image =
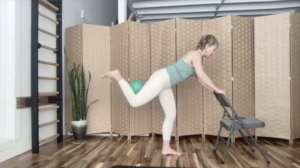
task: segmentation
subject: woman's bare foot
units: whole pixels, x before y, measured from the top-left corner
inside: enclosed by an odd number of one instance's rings
[[[169,149],[163,149],[162,151],[162,155],[170,155],[181,156],[182,154],[181,153],[176,151],[171,148],[167,148]]]
[[[102,80],[104,78],[112,78],[118,81],[122,79],[122,77],[119,71],[120,70],[115,69],[117,70],[109,71],[111,72],[107,72],[102,76]]]

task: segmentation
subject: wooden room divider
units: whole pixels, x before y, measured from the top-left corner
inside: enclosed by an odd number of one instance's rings
[[[219,41],[220,45],[214,56],[208,59],[204,59],[204,69],[208,75],[217,86],[225,89],[227,98],[231,101],[238,113],[245,116],[254,116],[254,60],[254,23],[253,19],[244,17],[234,16],[228,16],[224,17],[203,21],[203,27],[202,34],[213,34]],[[219,128],[219,122],[223,114],[223,110],[216,100],[215,96],[207,91],[203,91],[204,106],[204,135],[217,135]],[[227,136],[229,132],[225,131],[222,131],[222,135]],[[240,137],[240,133],[235,133],[233,137]]]
[[[267,16],[257,17],[255,19],[255,101],[256,105],[255,112],[255,116],[262,119],[266,122],[266,128],[257,130],[256,133],[259,136],[286,139],[293,143],[293,139],[300,138],[300,124],[299,120],[300,116],[300,53],[300,14],[284,13],[286,14],[280,14]]]
[[[200,85],[194,76],[186,81],[177,85],[177,136],[191,135],[200,134],[204,135],[203,132],[204,127],[203,124],[203,90],[201,85]],[[188,52],[195,49],[202,35],[202,21],[189,20],[185,19],[176,19],[176,54],[178,59]]]
[[[130,53],[129,51],[130,59],[130,77],[129,75],[130,81],[137,79],[141,80],[145,83],[151,75],[151,62],[150,51],[151,53],[150,46],[150,28],[149,24],[146,24],[134,22],[129,22],[129,43]],[[130,136],[136,135],[147,134],[151,133],[151,127],[152,123],[151,116],[151,102],[141,106],[142,107],[137,107],[131,108],[130,115]]]
[[[150,24],[151,50],[151,73],[152,73],[175,62],[176,62],[175,37],[175,19],[170,19],[172,20],[168,20]],[[162,134],[162,125],[165,117],[164,112],[161,106],[158,98],[155,98],[152,102],[152,133],[158,134]],[[176,121],[174,121],[172,136],[176,136]],[[176,96],[176,86],[171,87],[175,98]]]
[[[99,102],[93,105],[89,113],[89,133],[111,132],[128,136],[129,140],[132,136],[151,133],[162,134],[162,125],[165,117],[158,98],[140,107],[131,107],[119,87],[118,83],[100,79],[104,72],[115,69],[119,69],[123,77],[129,82],[135,79],[141,79],[145,84],[153,72],[174,63],[187,52],[194,49],[203,34],[214,34],[221,44],[213,57],[204,60],[204,70],[217,86],[226,90],[226,95],[232,103],[237,112],[244,116],[255,116],[266,121],[266,128],[255,131],[258,136],[266,136],[290,139],[300,138],[299,123],[297,117],[299,118],[300,82],[299,76],[300,70],[299,48],[296,44],[300,42],[299,15],[293,14],[278,15],[259,17],[254,19],[236,16],[229,16],[202,21],[183,19],[173,19],[147,24],[128,21],[111,27],[91,25],[76,25],[66,30],[66,46],[69,57],[74,61],[83,63],[87,70],[91,70],[93,77],[90,92],[90,99],[100,98]],[[201,134],[206,135],[217,135],[219,130],[219,122],[222,117],[223,110],[212,93],[202,88],[194,76],[187,81],[172,87],[177,105],[177,116],[173,128],[172,135],[177,141],[180,136]],[[69,91],[67,87],[67,128],[70,129],[70,120],[71,111]],[[222,130],[222,135],[228,136],[228,132]],[[232,138],[241,137],[238,132]]]
[[[119,69],[123,77],[129,82],[133,80],[138,79],[145,83],[151,74],[150,69],[150,27],[148,24],[144,24],[135,22],[126,22],[121,24],[117,25],[111,27],[111,48],[112,52],[111,57],[112,62],[111,66],[111,70]],[[112,118],[112,132],[120,134],[127,135],[130,139],[132,135],[148,134],[151,133],[151,102],[136,108],[137,107],[131,107],[125,97],[119,85],[114,81],[112,84],[112,108],[111,112]]]
[[[88,124],[87,134],[102,132],[110,132],[111,128],[111,104],[110,83],[107,79],[105,81],[101,79],[102,74],[110,70],[110,53],[111,49],[110,42],[110,32],[111,30],[109,26],[101,26],[95,25],[81,24],[70,27],[66,29],[65,40],[65,46],[68,57],[70,61],[70,66],[73,66],[73,62],[84,66],[86,81],[88,84],[88,71],[92,72],[91,73],[91,81],[89,89],[88,102],[91,102],[92,100],[99,99],[99,101],[90,106],[89,111],[87,116]],[[65,70],[65,77],[66,111],[65,115],[66,127],[67,132],[71,132],[72,111],[72,107],[70,91],[69,86],[69,80],[66,67]]]
[[[111,27],[111,65],[110,69],[118,69],[121,73],[124,79],[129,79],[129,45],[128,41],[129,37],[128,28],[128,22],[117,25]],[[130,116],[129,110],[130,111],[129,105],[119,86],[117,82],[113,81],[111,84],[111,115],[112,121],[111,119],[112,132],[129,136],[130,122],[129,120]]]

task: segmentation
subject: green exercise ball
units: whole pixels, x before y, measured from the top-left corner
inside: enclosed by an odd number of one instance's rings
[[[135,94],[136,94],[141,90],[143,86],[143,82],[140,80],[132,80],[134,81],[130,82],[130,85]]]

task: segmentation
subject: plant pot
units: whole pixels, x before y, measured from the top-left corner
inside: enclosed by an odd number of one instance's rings
[[[78,121],[71,121],[73,135],[75,139],[75,140],[79,141],[83,141],[85,139],[87,128],[87,120],[82,120]]]

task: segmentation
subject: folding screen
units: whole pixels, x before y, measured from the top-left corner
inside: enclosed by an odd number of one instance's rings
[[[133,80],[137,79],[142,80],[145,84],[151,75],[150,70],[150,27],[148,24],[144,24],[135,22],[124,22],[124,23],[117,25],[111,27],[111,52],[112,50],[111,59],[112,61],[111,70],[119,69],[122,75],[127,81],[129,83]],[[131,135],[147,134],[151,133],[151,101],[148,103],[139,107],[131,107],[125,97],[117,82],[112,82],[112,131],[117,133],[127,135],[130,140]]]
[[[292,120],[292,124],[291,128],[292,128],[291,136],[291,140],[295,139],[300,138],[300,121],[299,123],[300,115],[300,85],[300,14],[291,14],[290,19],[291,25],[290,29],[291,33],[290,32],[291,44],[291,95],[291,109],[292,117],[291,115]]]
[[[203,134],[203,104],[202,87],[194,76],[186,81],[177,85],[177,127],[178,136],[186,135],[199,134]],[[195,49],[202,35],[202,22],[193,20],[181,19],[176,19],[176,53],[178,59],[188,52]]]
[[[175,46],[176,48],[175,33],[175,19],[167,20],[150,24],[151,54],[151,73],[154,73],[155,71],[165,67],[175,62],[176,62],[176,51]],[[157,97],[152,101],[152,133],[162,134],[162,126],[165,116],[164,112]],[[174,123],[172,134],[174,136],[176,136],[176,120]],[[175,99],[176,99],[176,86],[172,87]]]
[[[231,17],[223,17],[220,18],[208,20],[203,21],[203,27],[202,34],[211,34],[215,36],[219,40],[220,44],[218,49],[215,54],[215,55],[208,59],[204,59],[204,69],[207,74],[215,84],[218,87],[226,90],[226,94],[229,99],[232,100],[232,52],[231,23]],[[204,134],[214,135],[218,135],[219,126],[219,122],[222,116],[223,110],[212,93],[206,90],[203,91],[204,107]],[[228,135],[225,130],[223,132],[224,135]]]
[[[266,122],[266,128],[256,130],[257,136],[273,137],[276,138],[289,139],[291,144],[293,139],[300,138],[299,126],[300,111],[299,113],[300,106],[299,102],[300,98],[300,83],[299,78],[300,68],[300,51],[299,47],[300,39],[300,14],[293,14],[287,13],[285,14],[280,14],[260,17],[256,17],[255,19],[255,98],[256,104],[255,115]]]
[[[128,26],[129,22],[125,22],[111,27],[111,70],[118,69],[125,80],[129,80],[129,47],[128,38],[129,40]],[[111,119],[112,131],[113,132],[120,134],[129,136],[130,126],[130,107],[121,89],[117,82],[113,81],[111,84],[111,113],[112,121]]]
[[[138,108],[131,108],[118,84],[100,79],[103,73],[110,70],[119,69],[123,77],[129,82],[135,79],[139,79],[146,83],[152,73],[175,62],[188,51],[194,49],[202,34],[214,34],[220,42],[220,46],[214,56],[208,59],[204,59],[204,70],[218,87],[225,89],[227,95],[237,112],[246,116],[255,116],[267,122],[265,128],[256,130],[257,136],[273,137],[293,140],[300,137],[300,124],[298,120],[300,116],[300,78],[300,46],[300,14],[281,14],[261,17],[253,19],[235,16],[230,16],[202,21],[179,19],[174,19],[148,24],[132,22],[127,22],[111,27],[81,24],[66,29],[66,49],[71,62],[84,64],[87,76],[87,70],[91,71],[92,77],[89,95],[89,101],[99,97],[100,101],[92,105],[89,112],[88,120],[89,124],[88,133],[113,132],[129,136],[152,133],[162,134],[162,126],[165,116],[158,98]],[[172,88],[177,104],[177,118],[174,124],[172,135],[177,137],[185,135],[200,134],[217,135],[223,110],[215,99],[214,95],[200,86],[194,77]],[[71,100],[68,84],[68,76],[66,72],[66,131],[71,131],[70,123],[72,119]],[[254,58],[254,43],[255,45],[255,61]],[[223,135],[228,135],[224,130]]]
[[[246,17],[231,16],[232,32],[232,75],[233,79],[232,84],[232,97],[233,95],[232,102],[234,108],[240,115],[245,116],[255,116],[255,95],[254,66],[254,20]],[[237,137],[241,137],[240,133],[236,132],[235,131],[234,136]],[[251,133],[254,134],[254,130],[250,130]],[[246,132],[243,133],[246,135]]]
[[[141,80],[144,84],[148,80],[151,74],[150,59],[150,28],[149,24],[145,24],[134,22],[128,22],[129,28],[129,75],[130,81],[137,79]],[[151,133],[151,101],[146,104],[139,107],[134,108],[130,107],[130,135],[147,134]]]
[[[110,124],[111,109],[110,102],[111,104],[110,95],[110,82],[101,80],[101,75],[110,70],[110,27],[106,26],[89,25],[85,24],[80,24],[66,29],[66,35],[65,37],[66,41],[65,46],[68,58],[70,62],[70,66],[72,67],[73,62],[84,66],[85,73],[86,79],[86,85],[88,82],[88,71],[92,72],[91,73],[91,81],[89,89],[88,103],[96,99],[99,99],[99,101],[90,106],[87,118],[88,122],[88,128],[87,133],[110,132],[111,129]],[[70,94],[68,74],[67,75],[67,68],[65,71],[66,82],[65,80],[66,98],[66,127],[67,131],[71,131],[72,109],[71,98]]]
[[[239,114],[249,116],[254,116],[254,83],[253,47],[253,20],[248,18],[233,16],[228,16],[209,20],[203,21],[203,27],[202,34],[213,34],[218,39],[220,43],[219,47],[214,56],[208,59],[204,59],[204,69],[213,82],[220,88],[225,89],[226,95],[233,105]],[[204,134],[217,135],[219,128],[219,122],[223,114],[223,110],[212,93],[205,90],[203,93],[204,105]],[[224,136],[228,136],[228,132],[222,130]],[[240,136],[238,132],[237,136]]]

